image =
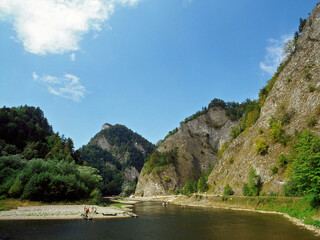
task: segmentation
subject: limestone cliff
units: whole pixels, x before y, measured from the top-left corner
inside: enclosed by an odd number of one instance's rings
[[[319,93],[320,85],[320,5],[318,4],[306,22],[303,28],[302,34],[298,37],[295,50],[282,67],[281,71],[278,71],[278,77],[272,88],[261,109],[260,117],[252,127],[241,134],[230,144],[228,149],[224,152],[223,156],[215,166],[210,176],[208,182],[212,187],[214,193],[221,194],[225,185],[228,184],[232,187],[236,194],[241,194],[241,190],[244,183],[248,181],[248,176],[250,168],[254,168],[260,176],[263,184],[262,191],[268,193],[273,192],[277,193],[282,191],[282,187],[286,180],[286,168],[279,167],[279,154],[290,152],[290,143],[286,146],[283,144],[272,141],[270,137],[270,129],[269,122],[271,117],[279,119],[286,117],[286,124],[284,124],[284,129],[291,139],[295,138],[294,131],[300,131],[308,127],[313,129],[311,130],[320,134],[320,127],[318,122],[320,111],[320,97]],[[264,138],[269,146],[265,154],[258,154],[255,150],[256,138]],[[279,172],[275,174],[270,169],[275,166],[279,168]]]
[[[177,155],[174,164],[169,164],[163,169],[148,172],[146,167],[143,168],[137,184],[136,194],[146,196],[166,194],[174,191],[174,190],[183,188],[187,180],[197,179],[201,173],[206,172],[209,165],[214,166],[218,159],[217,153],[222,144],[230,140],[230,130],[238,121],[231,121],[227,115],[224,109],[217,107],[212,107],[205,113],[188,122],[181,125],[174,134],[168,136],[157,149],[158,152],[163,153],[176,149]]]
[[[147,196],[164,194],[169,193],[176,189],[182,189],[187,179],[196,178],[201,171],[205,171],[209,163],[214,167],[208,179],[210,191],[216,194],[222,194],[224,187],[228,184],[232,187],[236,194],[242,194],[242,186],[247,182],[250,169],[254,168],[260,177],[263,184],[261,192],[270,193],[280,193],[285,182],[288,169],[279,165],[279,155],[290,153],[291,145],[295,138],[295,133],[307,128],[319,134],[320,130],[319,120],[320,112],[320,6],[318,3],[311,15],[299,28],[301,35],[296,35],[290,54],[279,67],[275,75],[261,91],[259,102],[261,109],[256,111],[257,116],[245,129],[241,134],[230,140],[230,130],[237,123],[230,120],[222,109],[216,108],[210,108],[208,112],[180,126],[177,132],[166,138],[157,150],[162,153],[177,148],[177,161],[155,171],[151,171],[144,167],[139,179],[136,194]],[[271,117],[280,123],[282,130],[286,137],[286,142],[273,140],[270,122]],[[217,153],[223,142],[230,141],[222,157],[218,160]],[[258,141],[262,139],[268,147],[262,154],[257,151]],[[278,172],[270,170],[276,167]]]

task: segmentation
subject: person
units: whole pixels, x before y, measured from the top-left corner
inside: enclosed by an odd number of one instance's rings
[[[94,212],[94,206],[92,206],[91,211],[93,214]]]
[[[97,209],[98,208],[94,207],[94,213],[97,214],[98,214]]]
[[[88,217],[89,209],[88,207],[87,209],[85,205],[85,217]]]

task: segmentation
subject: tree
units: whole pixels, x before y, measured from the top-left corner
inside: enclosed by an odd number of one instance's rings
[[[248,177],[249,182],[244,184],[242,191],[245,196],[257,196],[261,193],[260,192],[262,185],[261,179],[260,177],[256,172],[254,168],[251,168],[250,172],[249,173],[249,179]]]

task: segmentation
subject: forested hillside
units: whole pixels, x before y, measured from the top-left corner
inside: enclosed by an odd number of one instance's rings
[[[118,194],[127,195],[133,192],[140,172],[146,158],[152,153],[154,146],[153,144],[149,142],[140,135],[127,128],[128,127],[118,124],[114,125],[104,124],[101,131],[92,138],[88,144],[80,149],[80,159],[88,165],[97,168],[100,172],[103,179],[101,190],[104,195],[111,195]]]
[[[93,168],[78,165],[79,161],[77,154],[74,150],[73,141],[53,132],[52,127],[50,126],[41,109],[27,106],[10,108],[4,107],[0,109],[0,197],[13,197],[25,199],[44,201],[77,200],[79,199],[93,197],[99,198],[99,193],[98,188],[100,184],[101,178],[98,171]]]

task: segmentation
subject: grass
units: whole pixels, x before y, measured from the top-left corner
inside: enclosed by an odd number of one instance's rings
[[[288,214],[290,216],[299,219],[306,224],[315,226],[320,228],[320,209],[315,209],[310,207],[308,198],[298,197],[269,196],[259,196],[255,197],[241,196],[231,196],[226,200],[223,201],[219,196],[208,196],[204,198],[209,202],[209,206],[214,206],[231,208],[246,209],[250,209],[276,212]]]
[[[114,203],[109,205],[110,207],[114,207],[123,208],[121,207],[129,204],[121,203]]]
[[[4,199],[0,200],[0,211],[4,211],[13,209],[17,209],[19,207],[34,206],[45,205],[40,202],[36,202],[27,200],[23,201],[16,199]]]

